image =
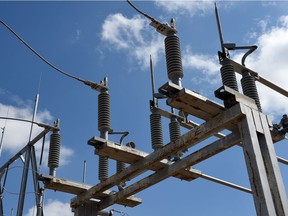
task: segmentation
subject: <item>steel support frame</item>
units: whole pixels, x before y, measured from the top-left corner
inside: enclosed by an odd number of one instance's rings
[[[27,181],[29,168],[30,164],[30,160],[32,160],[34,170],[35,168],[36,159],[34,155],[31,159],[31,154],[35,154],[34,147],[33,145],[36,143],[50,131],[51,130],[46,128],[40,133],[21,150],[13,157],[3,166],[2,166],[0,170],[2,171],[4,169],[12,163],[21,155],[25,152],[25,160],[22,177],[21,184],[19,199],[18,198],[17,216],[22,216],[23,214],[23,210],[25,198]],[[36,199],[37,205],[40,200],[38,196],[36,188],[35,189],[36,195]],[[35,179],[34,180],[34,185],[38,184],[38,183],[37,179]],[[33,177],[35,178],[37,177],[33,175]],[[37,168],[37,163],[36,166]],[[42,210],[41,213],[42,215]]]
[[[239,128],[241,135],[244,155],[249,176],[249,178],[256,210],[258,216],[271,216],[275,215],[284,216],[288,215],[288,206],[286,192],[281,175],[275,151],[270,133],[268,119],[267,121],[267,116],[249,107],[244,105],[244,109],[243,109],[245,116],[239,123]]]

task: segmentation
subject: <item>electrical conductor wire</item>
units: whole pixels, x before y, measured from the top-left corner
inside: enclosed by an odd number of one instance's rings
[[[51,67],[60,73],[71,78],[79,81],[87,85],[88,82],[89,84],[89,81],[84,80],[80,78],[70,74],[60,69],[51,63],[46,59],[42,56],[26,42],[11,28],[3,21],[0,18],[0,23],[2,24],[15,36],[31,51],[43,61]]]

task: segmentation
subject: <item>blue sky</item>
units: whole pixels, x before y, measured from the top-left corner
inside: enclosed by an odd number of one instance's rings
[[[154,63],[156,88],[168,81],[166,69],[163,36],[158,34],[149,24],[148,20],[138,14],[125,1],[49,2],[18,2],[0,1],[0,19],[5,22],[35,49],[52,63],[62,69],[78,77],[97,82],[108,76],[111,99],[111,124],[114,131],[130,131],[129,136],[125,140],[135,142],[139,150],[151,152],[149,120],[149,102],[151,95],[149,57],[151,53]],[[31,119],[34,100],[38,90],[40,76],[38,121],[52,124],[55,119],[60,118],[61,122],[62,148],[61,165],[57,172],[57,176],[77,181],[82,181],[83,160],[87,160],[87,183],[92,185],[97,184],[98,162],[92,147],[86,144],[89,138],[100,135],[97,129],[97,93],[81,83],[61,75],[44,63],[31,52],[5,28],[1,25],[0,32],[0,116],[4,116]],[[287,60],[288,50],[288,2],[252,1],[219,1],[218,6],[220,14],[225,42],[232,42],[238,45],[257,45],[258,49],[246,60],[246,65],[273,82],[286,89]],[[214,11],[214,1],[199,2],[191,1],[135,1],[135,5],[162,22],[169,22],[171,17],[175,17],[181,47],[184,71],[183,86],[221,103],[214,96],[214,92],[221,84],[217,54],[220,47]],[[115,205],[110,207],[125,212],[131,216],[157,215],[161,216],[186,215],[208,216],[213,215],[256,215],[252,196],[202,179],[189,182],[171,178],[135,195],[143,199],[143,203],[133,209]],[[234,147],[194,167],[205,173],[250,188],[241,147]],[[0,120],[0,127],[5,127],[4,145],[0,161],[1,165],[28,142],[30,124]],[[263,110],[278,123],[282,114],[288,112],[288,103],[286,98],[258,84]],[[12,208],[16,211],[21,174],[23,163],[18,159],[9,170],[8,181],[3,199],[5,214],[9,215]],[[51,216],[62,215],[72,215],[69,208],[69,201],[74,196],[52,191],[45,191],[45,216]],[[29,216],[33,215],[34,196],[32,187],[28,187],[25,208],[25,215]],[[286,141],[275,145],[277,155],[288,158]],[[168,120],[163,120],[164,138],[165,143],[169,143]],[[284,184],[288,182],[287,167],[280,164],[283,176]],[[232,59],[240,61],[242,53],[236,52],[231,54]],[[43,174],[48,172],[46,162],[40,167]],[[119,142],[120,137],[114,136],[109,139]],[[116,165],[111,161],[111,176]],[[34,134],[40,133],[41,129],[34,127]],[[161,107],[168,110],[163,100]],[[40,143],[35,146],[39,154]]]

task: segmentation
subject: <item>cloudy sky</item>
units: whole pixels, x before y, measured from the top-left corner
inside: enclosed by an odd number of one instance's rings
[[[53,64],[74,76],[99,83],[104,77],[108,76],[111,99],[111,116],[112,128],[116,131],[129,131],[129,135],[124,141],[134,141],[140,150],[151,152],[149,120],[149,101],[151,97],[151,86],[149,66],[149,55],[153,58],[156,88],[168,81],[165,58],[164,36],[159,34],[149,25],[149,21],[134,10],[124,1],[50,2],[26,2],[0,1],[0,19],[6,23],[37,51]],[[82,182],[83,160],[87,160],[87,183],[92,185],[97,184],[98,160],[91,146],[87,146],[87,140],[94,136],[99,136],[97,129],[97,93],[81,83],[60,74],[39,59],[1,24],[0,35],[0,117],[31,119],[36,94],[39,93],[39,103],[36,121],[52,125],[56,119],[60,118],[62,141],[60,166],[56,176]],[[287,89],[288,23],[288,2],[252,1],[219,1],[218,5],[225,42],[240,45],[257,45],[258,49],[246,59],[246,66],[283,88]],[[182,60],[184,71],[183,86],[220,103],[214,96],[214,92],[221,84],[217,54],[220,45],[214,11],[214,1],[134,1],[137,6],[161,22],[169,23],[171,18],[175,18],[181,45]],[[256,215],[251,195],[200,179],[190,182],[186,182],[171,178],[138,194],[144,203],[133,209],[115,205],[111,207],[132,216],[157,215],[224,215]],[[250,188],[242,152],[239,147],[234,147],[194,167],[205,173]],[[5,127],[0,163],[4,163],[28,142],[30,127],[28,123],[0,120],[0,136]],[[19,158],[9,169],[3,200],[5,215],[16,214],[19,189],[23,164]],[[288,113],[288,100],[258,83],[258,89],[263,110],[267,114],[271,115],[276,124],[284,113]],[[44,208],[45,216],[72,215],[69,205],[72,195],[47,190],[45,193]],[[33,187],[28,186],[24,211],[26,216],[35,216]],[[277,155],[288,158],[287,149],[285,141],[276,145]],[[46,156],[40,168],[41,172],[47,174],[47,153],[49,140],[47,136],[44,152]],[[163,120],[164,138],[165,143],[169,143],[168,120]],[[236,51],[230,53],[232,59],[240,61],[243,53]],[[280,165],[283,175],[284,183],[288,183],[287,167]],[[33,137],[41,132],[41,128],[34,126]],[[41,150],[41,142],[36,144],[37,159]],[[118,142],[121,137],[115,136],[109,138]],[[116,163],[111,161],[111,176]],[[161,107],[169,111],[163,100]]]

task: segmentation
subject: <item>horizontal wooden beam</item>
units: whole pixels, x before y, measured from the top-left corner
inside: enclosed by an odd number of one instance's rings
[[[95,141],[96,139],[98,140],[99,148],[96,148],[95,153],[96,154],[101,156],[108,157],[111,159],[130,164],[134,164],[140,160],[145,158],[145,157],[150,154],[136,149],[135,149],[125,146],[116,144],[110,141],[106,141],[100,144],[101,138],[99,139],[98,137],[94,137]],[[196,173],[200,173],[200,171],[195,170],[191,171],[184,169],[186,170],[181,170],[173,176],[182,180],[191,181],[200,176],[195,174]],[[150,170],[157,171],[168,166],[172,163],[166,159],[163,159],[163,160],[155,162],[154,164],[150,166]]]
[[[44,182],[44,185],[46,189],[54,190],[66,193],[78,195],[86,191],[92,187],[93,186],[82,183],[69,180],[48,175],[40,175],[40,180]],[[131,207],[134,207],[142,203],[142,200],[133,196],[120,200],[120,201],[116,203],[118,204]],[[111,190],[107,190],[100,193],[95,196],[91,198],[93,198],[101,200],[106,198],[111,194]]]
[[[185,128],[190,130],[197,126],[201,125],[197,123],[190,120],[186,122],[186,119],[184,117],[168,112],[165,110],[161,109],[157,107],[152,108],[156,110],[157,110],[157,111],[160,115],[170,119],[170,118],[175,117],[177,118],[181,126]],[[217,136],[215,137],[221,138],[225,137],[225,135],[221,133],[218,133],[214,135]]]
[[[170,143],[155,151],[150,154],[143,159],[131,165],[125,169],[123,171],[112,176],[106,180],[96,185],[91,188],[86,192],[79,195],[71,200],[71,206],[76,207],[80,205],[84,202],[88,200],[96,194],[104,191],[122,182],[132,178],[144,172],[149,169],[156,162],[168,157],[170,155],[172,155],[179,151],[197,144],[207,138],[222,130],[232,123],[238,121],[244,116],[241,109],[241,104],[237,104],[231,108],[226,110],[215,117],[209,121],[206,122],[188,132],[175,141]]]
[[[183,89],[174,94],[173,96],[167,99],[167,103],[168,105],[178,109],[204,120],[208,120],[216,116],[225,110],[225,108],[221,105],[197,93],[184,88]]]
[[[137,182],[127,187],[123,190],[116,193],[99,202],[97,206],[97,210],[101,210],[106,208],[116,203],[120,200],[125,199],[125,197],[133,195],[145,189],[154,185],[175,174],[180,170],[185,169],[190,166],[192,166],[213,156],[231,147],[240,142],[240,133],[233,133],[220,140],[218,140],[211,144],[202,148],[199,150],[172,164],[149,176],[144,178]]]

